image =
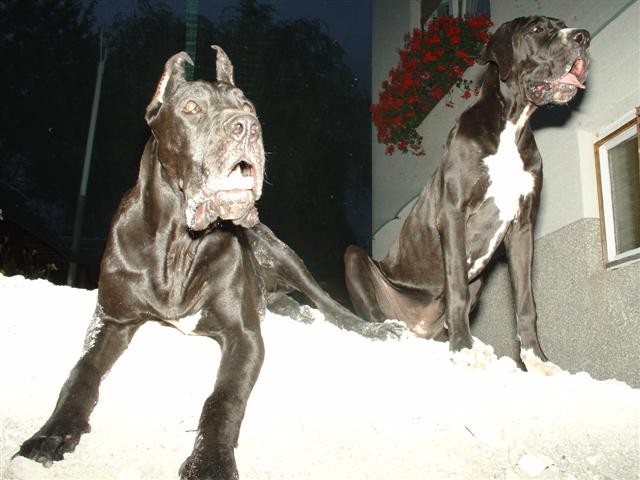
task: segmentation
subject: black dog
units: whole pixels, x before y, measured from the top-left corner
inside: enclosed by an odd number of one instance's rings
[[[184,62],[192,62],[184,51],[168,60],[154,97],[145,114],[153,134],[143,153],[138,180],[134,188],[125,195],[115,215],[101,266],[98,304],[86,338],[85,351],[65,382],[51,417],[35,435],[23,443],[18,454],[48,466],[74,450],[82,434],[90,431],[89,417],[97,401],[100,381],[129,344],[135,332],[146,321],[158,321],[173,325],[185,333],[208,336],[218,341],[223,350],[214,391],[204,404],[193,451],[180,468],[182,479],[237,479],[234,452],[247,401],[259,373],[264,351],[259,325],[273,292],[296,289],[308,296],[325,315],[338,326],[375,338],[399,337],[404,329],[395,324],[375,325],[363,321],[332,300],[315,281],[296,254],[259,221],[254,203],[261,195],[265,159],[260,125],[253,105],[234,84],[232,66],[224,51],[216,46],[217,52],[217,83],[185,81]]]
[[[482,280],[481,274],[502,241],[505,245],[514,293],[522,360],[527,368],[547,374],[557,373],[560,369],[547,360],[540,347],[536,330],[536,311],[531,282],[531,270],[533,254],[533,228],[542,183],[542,163],[528,121],[538,106],[550,103],[565,103],[572,99],[587,76],[589,35],[585,30],[568,28],[560,20],[543,17],[517,18],[501,26],[480,54],[479,63],[487,64],[480,99],[463,113],[450,133],[445,154],[430,182],[424,189],[401,229],[399,236],[384,259],[379,262],[373,261],[358,247],[350,246],[345,254],[347,288],[357,312],[371,322],[390,318],[403,320],[416,335],[428,338],[443,338],[446,328],[454,362],[480,364],[488,353],[481,348],[474,348],[469,326],[469,314],[478,301]]]

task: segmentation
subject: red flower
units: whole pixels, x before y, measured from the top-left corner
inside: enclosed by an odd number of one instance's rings
[[[439,36],[437,35],[431,35],[426,39],[424,43],[427,45],[432,45],[441,43],[441,40]]]
[[[436,53],[430,50],[426,50],[422,58],[424,62],[431,62],[436,61],[439,57]]]
[[[460,32],[460,27],[457,25],[449,25],[445,27],[445,34],[449,37],[451,37],[458,36]]]
[[[470,28],[474,29],[487,30],[492,24],[489,15],[477,15],[479,16],[472,17],[468,20],[468,24]]]
[[[416,129],[435,105],[449,92],[449,96],[444,105],[451,109],[454,105],[449,90],[454,86],[463,90],[461,98],[466,99],[471,97],[472,82],[463,78],[464,70],[474,63],[468,52],[478,50],[483,42],[488,39],[487,31],[491,23],[489,17],[484,15],[465,19],[450,17],[440,17],[429,22],[425,29],[415,29],[406,35],[404,48],[400,52],[400,60],[397,66],[389,70],[389,78],[382,83],[382,88],[379,94],[379,103],[370,107],[372,120],[377,128],[377,140],[387,145],[386,152],[390,155],[397,150],[404,153],[410,152],[416,155],[426,154],[421,146],[422,138]],[[477,95],[478,90],[476,86],[473,93]]]

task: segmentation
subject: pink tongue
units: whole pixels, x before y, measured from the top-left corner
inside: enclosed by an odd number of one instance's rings
[[[577,77],[573,74],[569,72],[563,77],[558,80],[559,83],[573,85],[579,88],[584,89],[587,87],[579,81]]]

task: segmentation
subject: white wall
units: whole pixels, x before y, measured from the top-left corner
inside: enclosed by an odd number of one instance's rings
[[[586,28],[594,35],[590,50],[592,61],[586,90],[581,100],[568,107],[553,107],[562,115],[567,114],[566,109],[571,109],[568,119],[562,126],[544,126],[534,132],[544,163],[544,178],[541,205],[536,228],[536,237],[541,237],[581,218],[597,216],[597,207],[592,143],[597,136],[640,103],[640,2],[633,0],[569,0],[541,2],[537,0],[491,0],[491,12],[495,27],[515,17],[538,14],[561,18],[571,26]],[[454,89],[453,96],[457,108],[449,109],[440,103],[429,115],[419,130],[424,138],[426,157],[397,154],[391,157],[384,154],[384,146],[373,141],[373,257],[378,258],[384,255],[400,228],[401,220],[393,220],[400,210],[418,194],[439,161],[447,135],[455,119],[469,104],[462,100],[457,101],[457,93]],[[395,66],[398,60],[397,50],[403,47],[403,35],[418,24],[417,0],[373,0],[373,102],[377,101],[378,90],[390,67]],[[474,80],[482,73],[482,67],[475,66],[464,76]],[[410,208],[404,208],[405,216]]]
[[[427,177],[426,164],[423,158],[410,155],[396,154],[392,156],[384,154],[387,146],[377,143],[375,126],[372,126],[373,141],[372,152],[372,223],[374,232],[386,221],[394,217],[398,209],[415,195]],[[379,91],[382,83],[388,76],[389,69],[397,65],[399,58],[398,51],[404,46],[404,35],[420,24],[418,20],[411,20],[420,4],[417,0],[372,0],[372,103],[377,103]]]

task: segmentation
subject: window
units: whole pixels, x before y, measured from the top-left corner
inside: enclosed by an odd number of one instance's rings
[[[640,259],[640,154],[638,136],[640,125],[640,107],[638,107],[634,117],[595,143],[596,170],[604,260],[606,268],[615,267]]]
[[[490,15],[490,0],[421,0],[421,17],[424,21],[423,24],[430,19],[445,16],[460,16],[484,14]]]

